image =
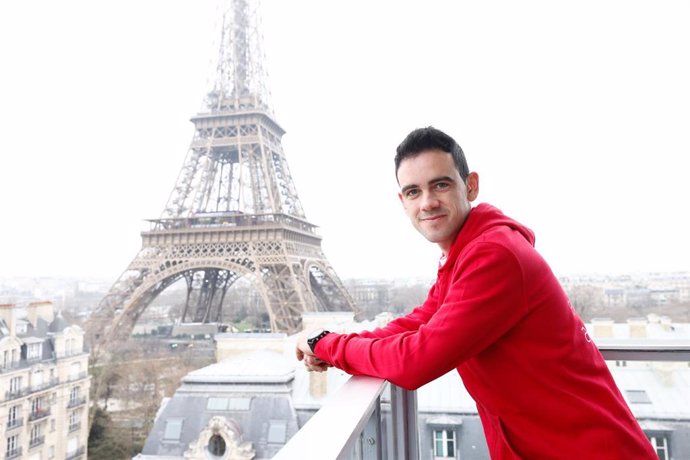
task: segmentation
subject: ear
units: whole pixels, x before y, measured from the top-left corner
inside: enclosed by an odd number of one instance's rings
[[[465,182],[466,188],[467,198],[469,202],[473,201],[477,198],[479,191],[479,175],[475,172],[471,172],[468,176]]]
[[[400,201],[403,206],[404,208],[405,206],[405,204],[402,193],[400,192],[398,192],[398,197]]]

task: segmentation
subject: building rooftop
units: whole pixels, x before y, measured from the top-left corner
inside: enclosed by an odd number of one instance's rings
[[[312,414],[349,379],[349,375],[338,369],[331,369],[325,374],[308,373],[294,355],[296,336],[283,336],[280,349],[246,352],[189,373],[176,393],[161,409],[139,459],[179,459],[215,416],[221,415],[231,422],[239,439],[251,442],[257,459],[270,457],[306,420],[299,413]],[[639,363],[631,367],[611,365],[612,374],[635,416],[644,424],[659,428],[670,420],[690,421],[690,368],[672,363],[661,362],[648,365]],[[461,425],[465,416],[477,416],[476,406],[457,374],[454,370],[417,390],[417,409],[419,414],[426,414],[426,424]],[[609,338],[637,340],[690,339],[690,324],[671,323],[664,318],[633,319],[630,323],[614,323],[608,320],[598,320],[586,326],[595,341],[604,339],[594,333],[604,331]],[[355,332],[376,327],[377,321],[359,323],[347,322],[332,328],[341,332]],[[256,340],[257,346],[265,346],[267,335],[219,334],[218,339]],[[324,393],[313,390],[320,377]],[[640,326],[644,327],[646,337],[639,337]]]

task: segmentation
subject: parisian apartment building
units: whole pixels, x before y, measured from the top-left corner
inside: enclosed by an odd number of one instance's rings
[[[4,440],[0,446],[0,458],[9,459],[47,460],[54,459],[64,460],[87,459],[86,449],[88,437],[88,400],[90,381],[88,373],[88,353],[84,351],[84,332],[79,326],[68,324],[59,312],[56,313],[52,302],[41,301],[22,306],[11,304],[0,304],[0,431]]]

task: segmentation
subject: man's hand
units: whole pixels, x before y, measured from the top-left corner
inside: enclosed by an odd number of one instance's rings
[[[323,372],[327,370],[330,365],[316,357],[307,343],[307,338],[309,334],[309,331],[304,331],[298,336],[296,350],[296,356],[299,361],[304,360],[305,367],[310,372],[314,371],[319,372]]]

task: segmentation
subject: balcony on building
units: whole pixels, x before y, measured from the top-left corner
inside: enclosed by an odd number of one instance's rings
[[[11,449],[6,451],[5,460],[9,460],[22,457],[22,451],[21,447],[16,447],[18,448]]]
[[[23,426],[24,421],[22,417],[15,417],[15,418],[8,420],[6,427],[6,431],[10,431],[20,427]]]
[[[29,443],[29,447],[30,449],[41,445],[45,443],[45,436],[35,436],[30,439]]]
[[[32,411],[29,416],[29,420],[30,422],[34,422],[45,418],[49,416],[50,416],[51,412],[50,408],[43,408]]]
[[[74,460],[79,459],[83,457],[86,451],[85,447],[83,446],[82,446],[71,452],[68,452],[65,457],[65,460]]]
[[[74,408],[81,405],[86,404],[86,397],[84,396],[80,396],[82,397],[73,398],[68,401],[67,408],[69,409]]]
[[[274,459],[376,459],[399,458],[409,459],[434,458],[489,458],[476,412],[444,409],[435,414],[429,410],[429,394],[434,392],[433,386],[455,381],[462,387],[458,374],[454,371],[416,391],[405,390],[380,379],[360,376],[350,377],[288,441]],[[665,334],[670,331],[690,330],[690,324],[669,326],[668,320],[638,318],[618,325],[608,320],[594,321],[586,326],[610,368],[619,387],[645,433],[661,459],[690,458],[690,380],[690,335]],[[618,329],[626,329],[622,335]],[[653,330],[662,331],[653,335]]]
[[[71,433],[75,431],[78,431],[81,427],[81,423],[79,422],[71,424],[70,424],[68,428],[68,432]]]

